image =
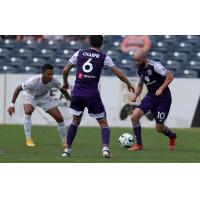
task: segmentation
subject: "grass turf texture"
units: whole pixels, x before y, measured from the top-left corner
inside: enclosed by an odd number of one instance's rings
[[[131,128],[111,128],[111,141],[110,148],[113,155],[113,159],[106,159],[102,157],[101,148],[101,137],[99,128],[92,128],[80,127],[74,142],[72,154],[70,158],[64,158],[60,156],[63,150],[61,146],[56,127],[46,126],[33,126],[32,131],[33,135],[33,139],[36,145],[37,146],[33,148],[25,146],[23,127],[14,125],[8,126],[0,125],[0,162],[3,163],[200,163],[200,148],[199,144],[200,138],[200,129],[173,129],[178,134],[177,145],[176,149],[173,151],[167,151],[168,138],[155,132],[155,130],[150,128],[142,130],[144,149],[143,151],[135,152],[131,152],[126,149],[121,148],[118,142],[119,135],[125,132],[132,132]]]

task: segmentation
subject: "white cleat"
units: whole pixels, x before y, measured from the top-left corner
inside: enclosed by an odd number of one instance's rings
[[[62,152],[62,157],[70,157],[71,149],[65,148],[63,154]]]
[[[111,152],[110,151],[108,147],[103,147],[102,151],[104,159],[105,158],[112,158]]]

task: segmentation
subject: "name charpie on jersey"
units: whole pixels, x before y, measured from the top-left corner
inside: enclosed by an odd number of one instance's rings
[[[149,93],[155,93],[159,87],[163,84],[166,78],[166,75],[168,71],[160,62],[156,62],[152,60],[148,60],[148,63],[146,67],[138,70],[138,74],[140,78],[139,79],[139,84],[143,84],[143,83],[147,86],[148,92]],[[168,86],[163,92],[164,93],[168,92],[169,90]]]
[[[94,49],[82,49],[77,52],[69,59],[69,63],[76,65],[77,71],[75,85],[72,94],[74,96],[99,96],[98,85],[100,77],[102,70],[103,67],[106,66],[111,69],[115,66],[111,58],[107,55]]]

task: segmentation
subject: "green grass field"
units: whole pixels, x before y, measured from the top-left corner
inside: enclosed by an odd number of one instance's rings
[[[101,143],[100,128],[90,128],[80,127],[73,146],[73,151],[70,158],[64,158],[60,156],[63,150],[61,146],[56,127],[46,126],[33,126],[32,130],[34,142],[38,145],[34,148],[26,147],[24,141],[23,126],[7,126],[0,125],[0,162],[3,163],[73,163],[200,163],[200,129],[175,129],[178,135],[176,151],[168,151],[167,148],[168,139],[164,136],[157,133],[152,129],[143,129],[143,136],[144,150],[139,152],[130,152],[125,149],[122,149],[118,143],[119,134],[126,132],[131,132],[131,129],[127,128],[111,128],[111,143],[110,148],[113,155],[113,159],[106,159],[102,157],[101,148]]]

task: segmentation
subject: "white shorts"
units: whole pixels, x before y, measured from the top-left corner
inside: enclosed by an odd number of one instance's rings
[[[23,95],[23,104],[30,104],[35,108],[36,106],[40,107],[46,112],[51,109],[57,106],[58,106],[57,102],[49,96],[47,96],[40,98],[34,98],[33,96],[27,95]]]

